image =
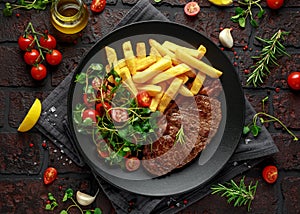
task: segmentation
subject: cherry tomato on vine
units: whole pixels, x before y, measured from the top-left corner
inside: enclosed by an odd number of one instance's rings
[[[30,51],[25,52],[24,57],[24,61],[27,63],[25,64],[32,65],[39,62],[40,60],[40,53],[39,51],[35,49],[31,49]]]
[[[287,81],[290,88],[294,90],[300,90],[300,72],[291,72],[288,76],[288,77]]]
[[[27,35],[25,36],[20,36],[18,39],[18,44],[20,49],[24,51],[26,51],[32,49],[34,46],[34,37],[31,35]]]
[[[278,170],[276,166],[270,165],[268,166],[267,166],[263,169],[262,174],[263,177],[266,182],[271,184],[275,182],[276,182],[276,181],[278,177]]]
[[[55,49],[53,50],[52,50],[48,53],[46,55],[46,61],[51,65],[58,65],[62,60],[62,56],[61,52]]]
[[[40,37],[39,41],[41,46],[43,47],[51,50],[55,48],[56,46],[56,41],[55,37],[49,34],[45,34],[44,36]]]
[[[36,80],[40,80],[44,79],[47,75],[47,71],[46,67],[42,64],[36,64],[38,65],[34,65],[31,69],[31,74],[32,78]]]
[[[127,158],[125,162],[125,166],[127,170],[131,172],[137,170],[140,166],[141,162],[140,161],[137,157],[129,157],[131,158]]]
[[[57,171],[56,169],[52,167],[48,167],[45,171],[44,173],[43,180],[46,185],[52,183],[57,177]]]
[[[82,119],[83,121],[87,119],[91,119],[92,121],[96,123],[97,121],[97,116],[99,116],[99,113],[94,109],[87,109],[83,111],[82,115]]]
[[[137,101],[139,106],[142,107],[149,107],[151,103],[151,101],[152,99],[147,91],[142,91],[143,92],[139,92],[137,95]]]
[[[269,8],[273,9],[277,9],[281,8],[284,3],[284,0],[267,0],[266,2]]]
[[[197,2],[190,2],[186,4],[184,8],[184,11],[186,15],[191,16],[196,16],[200,11],[200,7]]]
[[[106,5],[106,0],[93,0],[91,4],[91,8],[90,6],[92,12],[98,13],[104,10],[104,9]]]

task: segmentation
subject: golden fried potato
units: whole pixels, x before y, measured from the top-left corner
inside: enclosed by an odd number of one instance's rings
[[[134,75],[136,72],[136,58],[133,51],[132,46],[130,41],[127,41],[122,44],[123,50],[124,55],[126,64],[131,74]]]
[[[202,51],[200,52],[199,50],[191,48],[186,48],[188,47],[181,46],[169,41],[165,41],[162,45],[164,47],[165,47],[174,53],[175,53],[176,49],[180,48],[183,51],[192,56],[196,58],[201,58],[203,55]]]
[[[152,97],[151,103],[149,107],[149,109],[153,112],[155,112],[156,111],[162,97],[163,96],[167,86],[168,85],[164,82],[165,83],[160,83],[159,86],[161,87],[161,91]]]
[[[117,56],[115,49],[112,48],[108,46],[105,46],[105,50],[106,54],[109,67],[109,71],[111,67],[116,65],[118,61]]]
[[[126,85],[135,97],[138,93],[138,91],[133,81],[132,82],[132,77],[128,68],[129,67],[124,67],[120,69],[118,69],[116,70],[119,75],[122,79],[122,83]]]
[[[149,39],[149,43],[151,47],[153,47],[163,56],[167,56],[171,57],[173,64],[178,65],[176,64],[180,64],[179,60],[177,59],[176,58],[174,53],[165,47],[163,47],[160,43],[153,39]]]
[[[139,92],[140,91],[146,91],[148,92],[150,96],[154,96],[162,91],[162,90],[161,86],[157,85],[147,84],[137,84],[136,86]]]
[[[141,59],[146,57],[147,53],[146,55],[146,46],[144,42],[138,42],[136,45],[136,55],[137,59]]]
[[[151,65],[155,63],[157,60],[156,56],[150,55],[144,58],[138,59],[136,63],[136,69],[137,71],[141,71],[147,68]]]
[[[202,86],[204,81],[205,81],[206,77],[206,75],[204,73],[198,72],[192,84],[192,86],[190,90],[194,95],[198,94],[198,93],[200,90]]]

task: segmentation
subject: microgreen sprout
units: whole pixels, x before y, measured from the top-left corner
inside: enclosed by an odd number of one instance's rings
[[[3,15],[6,16],[12,16],[13,12],[13,10],[18,9],[24,9],[28,10],[32,9],[41,10],[45,10],[48,4],[49,4],[53,1],[51,0],[35,0],[31,1],[25,0],[18,0],[17,3],[15,3],[5,2],[5,6],[3,10]]]

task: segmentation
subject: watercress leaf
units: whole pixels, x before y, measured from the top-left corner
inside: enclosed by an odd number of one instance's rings
[[[245,12],[244,11],[241,7],[236,7],[235,12],[236,14],[240,15]]]
[[[7,7],[3,9],[3,15],[6,16],[12,16],[12,9],[9,7]]]
[[[238,22],[238,20],[241,15],[242,14],[238,14],[236,15],[231,17],[231,21],[236,22]]]
[[[244,17],[240,17],[238,20],[240,26],[244,28],[246,23],[246,19]]]
[[[245,135],[249,133],[250,132],[250,128],[248,126],[244,126],[243,131],[244,136]]]
[[[90,210],[86,210],[85,213],[86,214],[91,214],[91,211]]]
[[[46,204],[45,209],[46,210],[51,210],[51,208],[52,208],[50,204]]]
[[[129,152],[130,150],[130,148],[128,147],[124,147],[123,150],[125,152]]]
[[[67,197],[70,198],[73,196],[73,190],[70,188],[68,188],[65,193],[66,195],[67,193]]]
[[[95,208],[94,210],[94,214],[102,214],[102,212],[100,208]]]
[[[259,126],[255,125],[253,125],[251,129],[251,133],[252,133],[254,137],[258,136],[259,133],[261,129]]]
[[[65,193],[63,199],[62,200],[63,202],[67,201],[68,197],[67,193]]]
[[[67,214],[69,213],[65,210],[61,210],[60,214]]]
[[[253,19],[251,19],[250,22],[251,25],[256,28],[258,27],[258,23]]]
[[[262,18],[265,13],[265,9],[264,11],[263,9],[259,11],[257,15],[259,17],[257,18]]]

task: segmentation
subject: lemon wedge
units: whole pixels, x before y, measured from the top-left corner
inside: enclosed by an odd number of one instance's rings
[[[27,114],[18,128],[18,131],[21,132],[25,132],[30,130],[35,125],[39,118],[41,113],[42,107],[41,101],[40,101],[37,97],[29,110]]]
[[[233,2],[233,0],[208,0],[209,2],[215,5],[220,6],[227,6],[232,4]]]

